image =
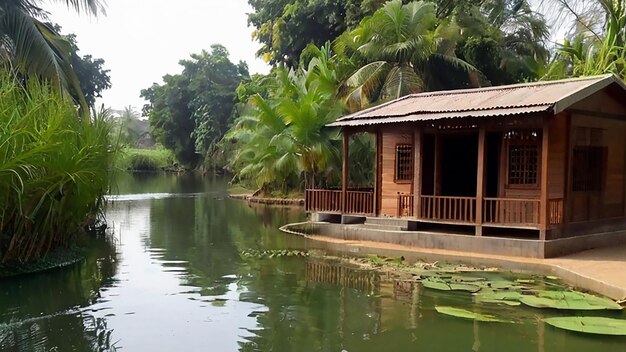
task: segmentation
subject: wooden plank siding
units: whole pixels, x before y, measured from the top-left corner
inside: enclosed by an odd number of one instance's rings
[[[597,192],[577,192],[572,190],[570,185],[567,203],[569,213],[568,220],[573,222],[592,221],[600,219],[619,217],[623,217],[626,204],[625,195],[626,191],[625,187],[626,131],[626,107],[605,90],[585,99],[574,105],[570,108],[572,131],[572,140],[570,144],[570,152],[578,145],[586,143],[581,136],[576,133],[582,129],[592,129],[596,131],[600,131],[601,141],[593,140],[594,145],[605,147],[607,152],[601,190]]]
[[[381,149],[381,180],[380,185],[381,189],[380,194],[380,216],[397,216],[398,193],[413,193],[412,182],[404,182],[406,181],[396,182],[395,179],[396,145],[401,144],[413,144],[414,127],[402,126],[404,127],[382,127],[380,133],[382,142]]]

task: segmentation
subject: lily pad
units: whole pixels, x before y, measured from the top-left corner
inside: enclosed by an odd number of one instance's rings
[[[459,318],[479,321],[484,322],[496,322],[511,323],[514,321],[503,320],[491,315],[477,313],[470,311],[464,309],[446,306],[436,306],[435,308],[438,313]]]
[[[456,283],[450,282],[440,281],[429,279],[425,279],[421,282],[424,287],[437,290],[448,291],[465,291],[473,293],[479,291],[480,287],[475,285],[462,283]]]
[[[563,291],[541,291],[536,295],[524,295],[520,300],[522,303],[535,308],[549,308],[571,310],[619,310],[623,309],[619,304],[609,299],[586,294],[581,292]]]
[[[486,290],[482,290],[476,294],[476,301],[482,303],[500,303],[512,306],[516,306],[521,305],[520,300],[523,296],[521,293],[513,291],[502,291]]]
[[[465,282],[469,283],[480,282],[487,280],[486,279],[481,277],[467,276],[457,275],[455,275],[451,277],[452,280],[456,282]]]
[[[602,317],[556,317],[543,319],[545,323],[561,329],[591,334],[612,335],[617,335],[626,336],[626,320],[617,319]]]

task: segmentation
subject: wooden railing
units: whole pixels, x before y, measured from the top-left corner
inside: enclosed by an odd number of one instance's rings
[[[307,189],[305,192],[305,211],[310,212],[329,212],[342,213],[342,190],[327,190]]]
[[[464,223],[474,223],[475,221],[476,198],[472,197],[429,196],[424,195],[420,197],[420,214],[417,215],[422,219]]]
[[[347,191],[346,214],[361,214],[370,215],[374,213],[374,191]]]
[[[305,211],[310,212],[321,212],[336,213],[357,214],[370,215],[374,213],[374,191],[347,191],[346,207],[344,211],[341,190],[327,190],[307,189],[305,192]]]
[[[536,199],[502,198],[485,198],[483,202],[483,223],[490,224],[515,225],[532,226],[538,225],[540,221],[539,210],[540,212],[540,201]]]
[[[398,208],[397,217],[405,217],[414,215],[414,199],[415,197],[411,194],[406,194],[398,193],[398,201],[397,210]]]
[[[548,204],[549,224],[552,225],[558,225],[564,223],[564,201],[561,197],[557,199],[550,199]]]

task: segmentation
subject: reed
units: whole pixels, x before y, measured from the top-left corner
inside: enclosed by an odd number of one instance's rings
[[[0,72],[0,262],[16,261],[23,262],[46,255],[53,248],[70,246],[86,227],[96,219],[103,206],[103,196],[108,189],[110,169],[115,150],[109,141],[109,125],[103,113],[95,114],[90,118],[80,116],[70,98],[62,96],[49,85],[32,80],[25,84],[20,83],[11,73]]]

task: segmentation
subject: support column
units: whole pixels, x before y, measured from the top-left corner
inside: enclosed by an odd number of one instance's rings
[[[548,202],[549,202],[548,164],[549,150],[549,120],[544,118],[543,123],[542,139],[541,150],[541,188],[539,213],[540,231],[540,240],[546,240],[546,236],[549,226]]]
[[[345,128],[343,131],[343,149],[342,172],[342,213],[345,214],[347,213],[347,198],[348,176],[348,167],[349,145],[349,141],[350,133]]]
[[[440,147],[441,143],[441,139],[439,135],[439,131],[436,131],[434,137],[434,164],[433,191],[433,195],[437,196],[441,194],[441,183],[440,179],[441,175],[441,152]]]
[[[382,146],[381,135],[380,130],[376,130],[374,134],[375,138],[375,153],[374,166],[375,170],[374,179],[374,189],[372,209],[372,215],[377,217],[379,208],[378,206],[379,200],[379,194],[380,186],[379,184],[381,172],[381,166],[379,162],[380,158],[380,151]]]
[[[484,127],[480,127],[478,137],[478,147],[476,189],[476,216],[475,223],[476,221],[475,236],[482,236],[483,210],[484,189],[485,177],[485,158],[486,136],[486,131]]]
[[[419,219],[421,212],[421,204],[420,197],[421,199],[422,181],[422,141],[423,131],[421,126],[415,130],[414,135],[414,164],[413,193],[414,197],[413,202],[413,216]]]

